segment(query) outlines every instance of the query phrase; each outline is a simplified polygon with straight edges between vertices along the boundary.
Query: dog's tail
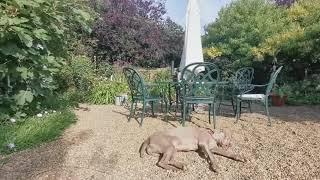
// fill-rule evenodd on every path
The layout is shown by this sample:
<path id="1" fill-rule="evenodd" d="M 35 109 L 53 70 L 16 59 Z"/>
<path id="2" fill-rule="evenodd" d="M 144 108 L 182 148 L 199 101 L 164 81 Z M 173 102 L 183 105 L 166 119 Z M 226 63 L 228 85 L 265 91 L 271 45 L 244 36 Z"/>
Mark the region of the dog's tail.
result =
<path id="1" fill-rule="evenodd" d="M 146 153 L 146 149 L 148 146 L 150 142 L 150 138 L 149 138 L 145 140 L 142 144 L 139 151 L 140 153 L 140 157 L 143 158 L 145 153 Z"/>

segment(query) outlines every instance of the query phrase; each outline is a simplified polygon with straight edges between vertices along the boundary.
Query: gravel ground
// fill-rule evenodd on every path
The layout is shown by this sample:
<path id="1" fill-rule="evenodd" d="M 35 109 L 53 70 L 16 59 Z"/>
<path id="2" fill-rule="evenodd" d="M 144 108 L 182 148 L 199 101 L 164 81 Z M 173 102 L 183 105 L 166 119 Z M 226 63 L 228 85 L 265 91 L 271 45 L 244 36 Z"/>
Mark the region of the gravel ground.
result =
<path id="1" fill-rule="evenodd" d="M 238 179 L 320 179 L 320 107 L 291 107 L 271 108 L 272 118 L 272 127 L 267 127 L 266 116 L 257 109 L 252 113 L 244 113 L 238 124 L 234 124 L 234 117 L 218 116 L 218 128 L 225 129 L 232 133 L 232 145 L 231 150 L 247 158 L 247 163 L 240 163 L 216 155 L 219 165 L 219 173 L 210 172 L 208 163 L 197 152 L 181 152 L 177 154 L 177 160 L 187 164 L 187 170 L 178 172 L 166 171 L 156 166 L 157 157 L 148 156 L 140 159 L 138 151 L 142 142 L 155 131 L 171 128 L 180 125 L 176 120 L 170 120 L 168 124 L 159 113 L 158 118 L 146 117 L 141 129 L 134 119 L 128 123 L 126 118 L 128 114 L 128 110 L 122 107 L 110 106 L 97 106 L 81 105 L 87 109 L 75 110 L 79 119 L 78 123 L 67 130 L 62 138 L 34 149 L 28 150 L 4 157 L 0 157 L 0 179 L 126 179 Z M 191 122 L 187 122 L 187 126 L 211 127 L 207 122 L 207 114 L 200 112 L 194 114 Z"/>

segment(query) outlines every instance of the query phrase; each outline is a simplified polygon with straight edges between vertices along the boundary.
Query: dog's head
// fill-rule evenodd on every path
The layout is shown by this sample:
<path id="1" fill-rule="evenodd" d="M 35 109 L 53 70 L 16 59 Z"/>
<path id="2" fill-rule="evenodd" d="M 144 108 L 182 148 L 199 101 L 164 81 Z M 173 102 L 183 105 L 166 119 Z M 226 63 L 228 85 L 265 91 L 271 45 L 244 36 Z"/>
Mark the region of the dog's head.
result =
<path id="1" fill-rule="evenodd" d="M 229 135 L 227 134 L 230 134 L 222 130 L 219 131 L 215 130 L 217 131 L 210 130 L 212 129 L 207 128 L 207 130 L 209 133 L 213 138 L 216 142 L 218 146 L 223 148 L 225 149 L 229 149 L 227 148 L 231 147 L 231 143 Z"/>

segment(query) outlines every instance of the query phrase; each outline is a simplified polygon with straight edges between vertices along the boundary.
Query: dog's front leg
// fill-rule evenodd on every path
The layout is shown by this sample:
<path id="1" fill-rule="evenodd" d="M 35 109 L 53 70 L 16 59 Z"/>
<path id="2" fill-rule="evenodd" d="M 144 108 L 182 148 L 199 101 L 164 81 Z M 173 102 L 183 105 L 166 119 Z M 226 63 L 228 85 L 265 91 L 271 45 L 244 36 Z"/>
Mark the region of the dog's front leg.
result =
<path id="1" fill-rule="evenodd" d="M 204 142 L 199 142 L 199 147 L 207 156 L 209 158 L 210 164 L 211 169 L 215 172 L 218 172 L 218 167 L 217 162 L 214 157 L 210 150 L 209 149 L 208 144 Z"/>
<path id="2" fill-rule="evenodd" d="M 215 154 L 216 154 L 232 159 L 236 161 L 245 162 L 247 161 L 243 158 L 233 153 L 227 151 L 221 148 L 217 147 L 216 147 L 212 149 L 211 148 L 211 152 Z"/>

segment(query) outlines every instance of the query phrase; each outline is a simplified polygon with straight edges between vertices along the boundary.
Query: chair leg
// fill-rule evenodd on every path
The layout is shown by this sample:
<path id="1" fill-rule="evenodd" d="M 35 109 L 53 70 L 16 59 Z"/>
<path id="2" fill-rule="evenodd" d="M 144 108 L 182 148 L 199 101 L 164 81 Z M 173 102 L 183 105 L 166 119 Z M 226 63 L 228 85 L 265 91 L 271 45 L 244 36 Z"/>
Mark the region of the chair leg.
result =
<path id="1" fill-rule="evenodd" d="M 168 104 L 166 100 L 165 103 L 165 121 L 168 122 L 168 116 L 167 118 L 168 115 L 168 111 L 169 113 L 168 108 Z M 170 110 L 170 106 L 169 104 L 169 108 Z"/>
<path id="2" fill-rule="evenodd" d="M 239 120 L 240 116 L 240 105 L 241 101 L 240 103 L 241 100 L 237 99 L 236 102 L 237 105 L 236 110 L 237 111 L 236 114 L 236 124 Z"/>
<path id="3" fill-rule="evenodd" d="M 154 111 L 154 101 L 151 101 L 152 115 L 153 116 L 155 116 Z"/>
<path id="4" fill-rule="evenodd" d="M 232 96 L 231 101 L 232 107 L 234 114 L 235 117 L 236 115 L 236 108 L 234 106 L 234 101 Z"/>
<path id="5" fill-rule="evenodd" d="M 268 119 L 268 126 L 271 126 L 271 121 L 269 111 L 268 100 L 266 100 L 265 103 L 265 107 Z"/>
<path id="6" fill-rule="evenodd" d="M 208 110 L 209 114 L 209 122 L 211 125 L 211 104 L 208 104 L 209 106 Z"/>
<path id="7" fill-rule="evenodd" d="M 220 99 L 219 102 L 218 109 L 218 113 L 221 114 L 221 110 L 222 98 L 218 98 Z"/>
<path id="8" fill-rule="evenodd" d="M 146 108 L 146 103 L 147 102 L 143 101 L 143 108 L 141 118 L 140 128 L 142 125 L 143 121 Z"/>
<path id="9" fill-rule="evenodd" d="M 133 109 L 134 104 L 134 100 L 132 100 L 130 111 L 130 114 L 128 120 L 129 123 L 132 117 L 133 114 L 134 116 L 134 107 Z"/>
<path id="10" fill-rule="evenodd" d="M 182 124 L 183 128 L 185 125 L 186 115 L 186 111 L 187 105 L 185 102 L 183 105 L 183 115 Z"/>
<path id="11" fill-rule="evenodd" d="M 250 112 L 251 114 L 252 112 L 251 103 L 253 102 L 249 101 L 248 100 L 248 105 Z"/>
<path id="12" fill-rule="evenodd" d="M 213 103 L 213 117 L 214 125 L 214 129 L 216 129 L 216 107 L 214 106 L 216 106 L 214 102 Z"/>
<path id="13" fill-rule="evenodd" d="M 240 112 L 239 115 L 239 119 L 241 117 L 242 109 L 242 102 L 241 100 L 239 106 L 240 104 L 239 108 Z"/>
<path id="14" fill-rule="evenodd" d="M 186 111 L 186 117 L 188 120 L 188 121 L 192 118 L 190 117 L 191 111 L 191 104 L 187 104 L 186 107 L 187 108 Z"/>

